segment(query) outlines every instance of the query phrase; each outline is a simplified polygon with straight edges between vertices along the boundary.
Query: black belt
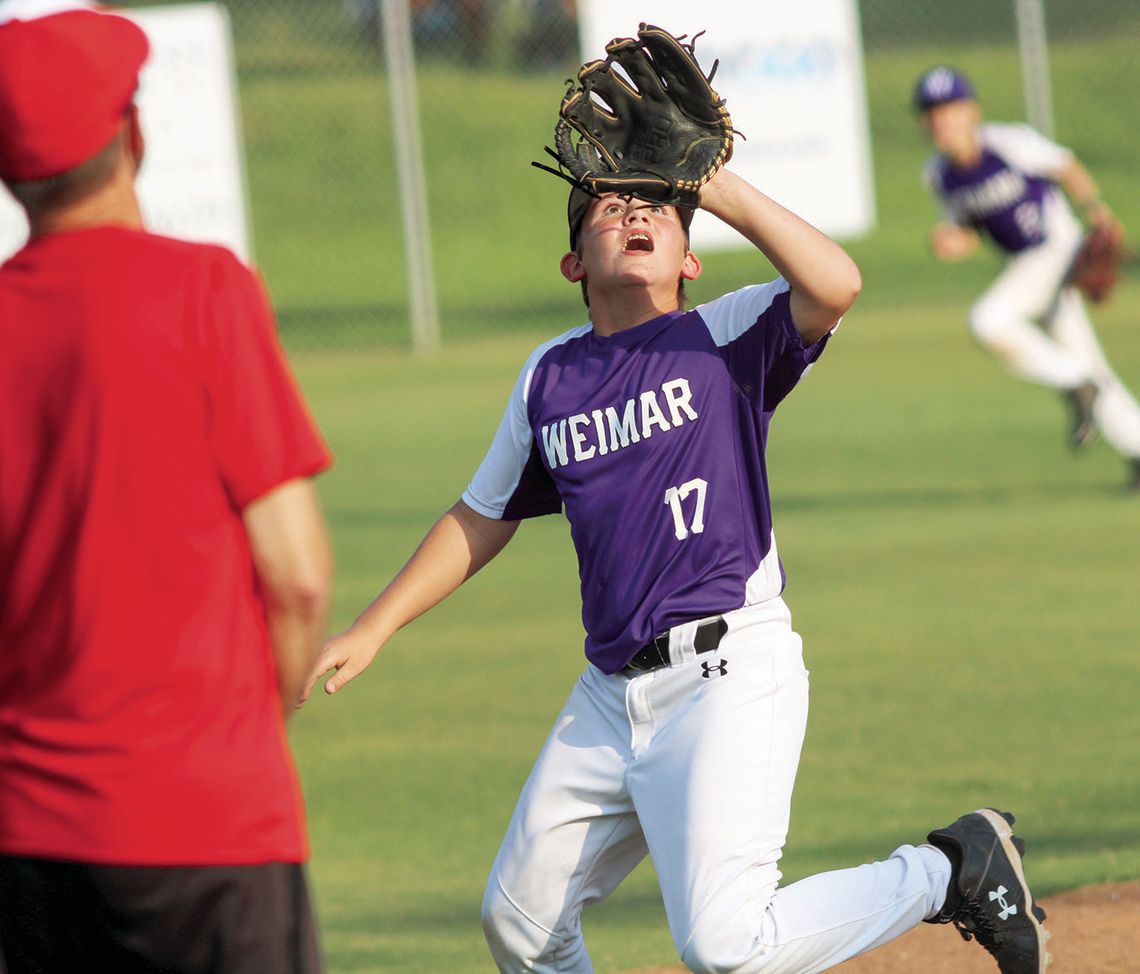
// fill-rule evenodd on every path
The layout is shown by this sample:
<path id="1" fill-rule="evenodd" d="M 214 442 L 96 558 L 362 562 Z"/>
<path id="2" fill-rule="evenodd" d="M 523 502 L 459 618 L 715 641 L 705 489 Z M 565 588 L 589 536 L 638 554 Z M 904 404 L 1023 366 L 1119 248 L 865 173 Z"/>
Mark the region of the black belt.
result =
<path id="1" fill-rule="evenodd" d="M 669 642 L 670 636 L 668 632 L 657 636 L 638 651 L 621 672 L 629 674 L 647 672 L 670 665 Z M 694 636 L 693 643 L 696 654 L 703 654 L 716 650 L 728 629 L 728 623 L 721 617 L 699 623 Z"/>

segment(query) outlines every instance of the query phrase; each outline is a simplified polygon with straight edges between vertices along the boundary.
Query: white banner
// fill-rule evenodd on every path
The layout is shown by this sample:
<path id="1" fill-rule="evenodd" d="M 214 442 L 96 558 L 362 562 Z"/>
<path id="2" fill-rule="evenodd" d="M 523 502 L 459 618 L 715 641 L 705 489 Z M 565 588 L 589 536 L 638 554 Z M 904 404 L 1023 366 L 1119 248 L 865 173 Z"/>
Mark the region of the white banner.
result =
<path id="1" fill-rule="evenodd" d="M 735 128 L 745 136 L 736 138 L 730 167 L 770 196 L 831 236 L 848 239 L 866 234 L 874 227 L 875 214 L 861 40 L 856 0 L 710 0 L 698 4 L 677 0 L 578 0 L 583 61 L 605 57 L 605 44 L 614 37 L 635 36 L 640 22 L 646 21 L 677 35 L 705 32 L 696 42 L 696 57 L 707 74 L 720 61 L 712 86 L 724 97 Z M 710 215 L 698 211 L 692 230 L 694 249 L 730 249 L 746 245 L 742 237 Z"/>
<path id="2" fill-rule="evenodd" d="M 239 128 L 230 25 L 225 8 L 212 2 L 117 12 L 135 21 L 148 34 L 152 53 L 141 74 L 137 101 L 147 150 L 137 186 L 147 228 L 165 235 L 226 245 L 247 261 L 252 259 Z M 21 209 L 0 189 L 0 262 L 16 251 L 26 239 L 28 229 Z M 0 3 L 0 13 L 9 16 L 48 12 L 52 4 L 27 2 L 22 7 Z M 80 6 L 61 2 L 54 7 Z"/>

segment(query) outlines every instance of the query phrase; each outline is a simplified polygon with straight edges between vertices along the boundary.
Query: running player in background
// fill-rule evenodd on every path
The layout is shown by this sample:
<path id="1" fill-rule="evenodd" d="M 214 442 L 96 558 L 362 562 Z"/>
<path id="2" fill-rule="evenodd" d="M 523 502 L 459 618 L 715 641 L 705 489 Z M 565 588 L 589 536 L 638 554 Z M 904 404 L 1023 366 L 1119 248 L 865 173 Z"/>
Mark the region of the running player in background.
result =
<path id="1" fill-rule="evenodd" d="M 929 844 L 900 846 L 889 859 L 776 887 L 807 714 L 807 674 L 788 608 L 773 530 L 764 451 L 773 412 L 820 354 L 861 287 L 859 271 L 839 246 L 725 168 L 702 189 L 701 206 L 745 235 L 783 275 L 685 311 L 683 289 L 702 269 L 687 240 L 691 212 L 629 198 L 571 191 L 568 209 L 571 250 L 560 259 L 564 278 L 582 286 L 591 319 L 536 348 L 522 369 L 491 447 L 464 495 L 432 528 L 410 560 L 348 630 L 330 639 L 309 684 L 334 667 L 325 692 L 337 692 L 365 669 L 394 632 L 442 600 L 505 548 L 522 519 L 565 511 L 579 560 L 588 665 L 555 725 L 524 788 L 486 888 L 482 922 L 499 970 L 583 974 L 593 970 L 579 923 L 582 907 L 607 897 L 647 853 L 653 856 L 676 949 L 693 972 L 820 972 L 927 921 L 956 922 L 975 933 L 1007 974 L 1040 974 L 1047 962 L 1042 912 L 1033 904 L 1008 816 L 986 808 L 929 835 Z"/>
<path id="2" fill-rule="evenodd" d="M 1099 430 L 1106 442 L 1128 461 L 1128 487 L 1140 491 L 1140 406 L 1108 364 L 1077 288 L 1067 285 L 1068 273 L 1083 237 L 1083 228 L 1065 198 L 1072 199 L 1090 225 L 1115 221 L 1090 174 L 1069 149 L 1057 145 L 1026 124 L 985 123 L 971 83 L 959 70 L 939 65 L 922 74 L 914 87 L 913 103 L 936 150 L 924 169 L 924 179 L 943 205 L 943 218 L 931 232 L 931 246 L 937 259 L 950 262 L 966 259 L 987 236 L 1007 257 L 1003 271 L 970 310 L 970 327 L 975 337 L 1015 375 L 1060 391 L 1072 405 L 1071 447 L 1084 447 Z"/>
<path id="3" fill-rule="evenodd" d="M 258 278 L 228 250 L 147 233 L 134 187 L 144 148 L 134 97 L 150 44 L 129 19 L 90 9 L 0 23 L 0 178 L 27 214 L 31 239 L 0 270 L 0 969 L 12 974 L 98 970 L 154 974 L 318 974 L 321 962 L 303 865 L 309 851 L 302 798 L 284 730 L 324 633 L 332 569 L 324 522 L 310 477 L 331 463 L 277 342 L 271 310 Z"/>

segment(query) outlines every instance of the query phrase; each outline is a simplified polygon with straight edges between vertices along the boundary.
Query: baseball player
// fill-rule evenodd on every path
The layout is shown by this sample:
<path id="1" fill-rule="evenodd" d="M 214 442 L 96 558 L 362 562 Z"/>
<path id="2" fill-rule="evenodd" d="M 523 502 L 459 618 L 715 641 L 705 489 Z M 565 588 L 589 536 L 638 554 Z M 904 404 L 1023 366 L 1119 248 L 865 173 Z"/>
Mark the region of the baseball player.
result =
<path id="1" fill-rule="evenodd" d="M 338 692 L 368 666 L 393 633 L 443 599 L 503 550 L 523 519 L 565 511 L 579 562 L 587 664 L 524 786 L 486 888 L 482 917 L 490 950 L 501 972 L 592 972 L 580 925 L 582 907 L 605 898 L 648 852 L 653 856 L 674 941 L 686 965 L 697 972 L 805 972 L 826 970 L 925 921 L 956 923 L 977 935 L 1007 974 L 1038 974 L 1045 969 L 1043 914 L 1033 903 L 1008 817 L 988 809 L 966 815 L 922 845 L 901 845 L 889 859 L 777 887 L 807 709 L 807 674 L 788 608 L 773 528 L 764 449 L 774 411 L 821 354 L 861 287 L 859 271 L 839 246 L 724 167 L 701 189 L 700 206 L 751 240 L 782 275 L 685 311 L 682 288 L 702 270 L 687 241 L 692 212 L 610 193 L 594 198 L 576 188 L 569 197 L 570 250 L 560 259 L 563 278 L 583 286 L 590 320 L 538 346 L 523 365 L 489 450 L 461 499 L 433 526 L 405 566 L 348 629 L 328 641 L 309 684 L 334 667 L 325 692 Z"/>
<path id="2" fill-rule="evenodd" d="M 1090 174 L 1069 149 L 1059 146 L 1025 124 L 984 123 L 971 81 L 953 67 L 935 66 L 919 77 L 913 92 L 914 105 L 936 150 L 925 166 L 924 179 L 943 205 L 943 217 L 930 234 L 933 253 L 941 261 L 958 261 L 972 255 L 986 236 L 1007 256 L 1002 272 L 970 310 L 971 333 L 1015 375 L 1060 391 L 1072 405 L 1071 447 L 1079 448 L 1089 443 L 1098 428 L 1105 441 L 1128 461 L 1128 486 L 1140 490 L 1140 405 L 1109 366 L 1095 334 L 1078 289 L 1069 283 L 1069 273 L 1085 232 L 1065 196 L 1080 208 L 1090 226 L 1114 226 L 1115 221 Z"/>

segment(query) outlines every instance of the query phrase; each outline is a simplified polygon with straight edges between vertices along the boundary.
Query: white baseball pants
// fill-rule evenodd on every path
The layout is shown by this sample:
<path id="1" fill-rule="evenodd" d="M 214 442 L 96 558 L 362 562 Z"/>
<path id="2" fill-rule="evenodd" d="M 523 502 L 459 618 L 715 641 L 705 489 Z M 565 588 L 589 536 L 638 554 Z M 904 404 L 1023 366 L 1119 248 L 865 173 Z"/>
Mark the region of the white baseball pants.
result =
<path id="1" fill-rule="evenodd" d="M 724 616 L 730 626 L 718 650 L 697 657 L 692 644 L 695 623 L 675 628 L 670 635 L 672 666 L 630 678 L 587 668 L 569 697 L 526 783 L 490 876 L 483 905 L 484 932 L 501 972 L 593 972 L 579 923 L 582 907 L 608 896 L 648 852 L 653 857 L 673 938 L 684 963 L 695 972 L 822 972 L 901 934 L 941 908 L 951 870 L 946 857 L 930 846 L 902 846 L 886 861 L 818 875 L 778 890 L 779 862 L 789 825 L 790 801 L 806 724 L 808 677 L 786 605 L 778 598 Z"/>
<path id="2" fill-rule="evenodd" d="M 1093 411 L 1096 424 L 1107 443 L 1125 457 L 1140 457 L 1140 405 L 1112 370 L 1102 350 L 1080 294 L 1075 288 L 1062 286 L 1081 239 L 1081 228 L 1063 203 L 1053 202 L 1045 207 L 1046 242 L 1009 258 L 1001 273 L 970 310 L 970 328 L 975 337 L 1020 378 L 1061 390 L 1071 390 L 1091 380 L 1099 387 Z"/>

